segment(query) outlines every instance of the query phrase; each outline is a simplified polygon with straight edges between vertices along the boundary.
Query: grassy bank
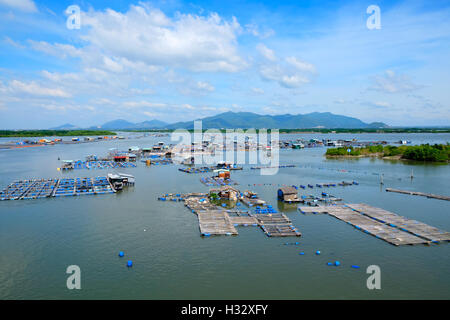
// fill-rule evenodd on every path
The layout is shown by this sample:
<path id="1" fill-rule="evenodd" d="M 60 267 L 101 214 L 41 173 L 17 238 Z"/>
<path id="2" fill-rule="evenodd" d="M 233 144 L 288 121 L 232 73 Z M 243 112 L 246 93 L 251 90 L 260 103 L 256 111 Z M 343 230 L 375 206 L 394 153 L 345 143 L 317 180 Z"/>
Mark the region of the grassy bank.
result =
<path id="1" fill-rule="evenodd" d="M 389 158 L 420 161 L 429 162 L 449 162 L 450 158 L 450 144 L 434 144 L 436 145 L 422 144 L 424 145 L 412 146 L 384 146 L 380 145 L 363 147 L 359 148 L 347 147 L 331 148 L 327 149 L 326 156 L 333 157 L 360 157 L 373 156 L 385 158 Z M 350 152 L 347 152 L 349 148 Z"/>
<path id="2" fill-rule="evenodd" d="M 116 135 L 116 133 L 114 132 L 102 130 L 42 130 L 0 130 L 0 137 L 39 137 L 62 136 L 107 136 Z"/>

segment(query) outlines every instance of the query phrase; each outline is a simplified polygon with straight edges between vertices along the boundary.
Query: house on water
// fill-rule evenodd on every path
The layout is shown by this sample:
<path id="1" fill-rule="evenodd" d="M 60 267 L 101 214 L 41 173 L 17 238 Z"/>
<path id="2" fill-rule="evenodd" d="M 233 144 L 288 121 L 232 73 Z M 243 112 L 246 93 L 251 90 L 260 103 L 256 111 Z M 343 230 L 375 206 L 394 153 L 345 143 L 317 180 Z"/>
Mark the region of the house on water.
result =
<path id="1" fill-rule="evenodd" d="M 279 189 L 278 190 L 278 199 L 281 201 L 291 203 L 295 202 L 299 202 L 301 201 L 298 197 L 298 193 L 296 188 L 292 187 L 283 187 Z"/>

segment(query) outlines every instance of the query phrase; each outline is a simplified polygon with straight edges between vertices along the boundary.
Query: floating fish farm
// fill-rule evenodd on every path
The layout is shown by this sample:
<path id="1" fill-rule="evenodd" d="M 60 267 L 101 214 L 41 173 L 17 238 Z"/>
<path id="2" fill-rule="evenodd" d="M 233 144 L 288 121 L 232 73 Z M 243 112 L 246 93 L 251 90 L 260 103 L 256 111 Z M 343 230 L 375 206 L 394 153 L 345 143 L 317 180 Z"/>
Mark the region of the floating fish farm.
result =
<path id="1" fill-rule="evenodd" d="M 89 195 L 98 194 L 115 193 L 116 191 L 112 186 L 107 178 L 108 177 L 97 177 L 93 178 L 74 178 L 52 179 L 42 179 L 24 180 L 16 181 L 7 186 L 4 190 L 0 192 L 0 201 L 7 200 L 11 200 L 34 199 L 54 197 L 70 196 Z"/>
<path id="2" fill-rule="evenodd" d="M 207 186 L 217 186 L 234 185 L 238 185 L 238 183 L 232 180 L 227 178 L 209 177 L 204 177 L 200 179 L 201 182 Z"/>
<path id="3" fill-rule="evenodd" d="M 105 169 L 126 168 L 135 168 L 137 164 L 130 162 L 117 162 L 108 160 L 102 161 L 101 160 L 97 161 L 84 161 L 78 160 L 80 161 L 74 161 L 72 165 L 73 166 L 62 166 L 61 168 L 62 170 L 77 169 Z"/>
<path id="4" fill-rule="evenodd" d="M 189 173 L 204 173 L 213 171 L 213 168 L 207 167 L 196 168 L 192 167 L 187 167 L 189 168 L 179 168 L 178 170 L 182 172 Z"/>
<path id="5" fill-rule="evenodd" d="M 196 214 L 198 218 L 200 232 L 201 236 L 206 237 L 217 235 L 239 235 L 236 227 L 241 226 L 245 227 L 252 226 L 259 226 L 268 237 L 288 237 L 292 236 L 299 237 L 301 234 L 288 217 L 282 213 L 278 213 L 270 204 L 266 207 L 262 205 L 255 208 L 255 213 L 252 213 L 248 210 L 228 209 L 222 208 L 210 202 L 207 194 L 201 193 L 193 193 L 191 194 L 167 194 L 158 198 L 158 200 L 165 201 L 183 201 L 186 207 Z M 238 199 L 245 204 L 245 196 Z M 237 201 L 236 206 L 241 205 Z M 227 207 L 224 203 L 222 206 Z"/>

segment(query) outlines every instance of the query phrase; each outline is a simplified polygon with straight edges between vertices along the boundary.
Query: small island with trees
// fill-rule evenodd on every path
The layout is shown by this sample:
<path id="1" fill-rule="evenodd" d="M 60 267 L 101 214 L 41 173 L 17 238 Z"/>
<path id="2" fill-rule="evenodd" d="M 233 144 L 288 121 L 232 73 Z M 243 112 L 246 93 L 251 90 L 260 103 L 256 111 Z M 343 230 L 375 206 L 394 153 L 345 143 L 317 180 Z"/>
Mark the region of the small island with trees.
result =
<path id="1" fill-rule="evenodd" d="M 424 144 L 415 146 L 394 146 L 388 145 L 386 146 L 380 145 L 361 147 L 347 147 L 329 148 L 326 153 L 326 157 L 335 158 L 351 158 L 372 157 L 376 157 L 384 159 L 405 160 L 409 160 L 427 162 L 431 162 L 448 163 L 450 159 L 450 144 L 436 144 L 432 145 L 428 144 Z"/>

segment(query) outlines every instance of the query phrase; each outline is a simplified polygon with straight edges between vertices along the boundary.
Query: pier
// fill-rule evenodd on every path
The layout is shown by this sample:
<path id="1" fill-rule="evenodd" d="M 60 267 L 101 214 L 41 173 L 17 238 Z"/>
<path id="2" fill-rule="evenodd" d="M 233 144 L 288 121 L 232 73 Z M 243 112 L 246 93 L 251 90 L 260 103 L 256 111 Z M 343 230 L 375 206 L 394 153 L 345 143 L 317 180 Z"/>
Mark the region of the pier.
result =
<path id="1" fill-rule="evenodd" d="M 450 196 L 437 195 L 433 194 L 426 193 L 413 191 L 402 190 L 390 188 L 386 188 L 386 192 L 393 192 L 398 193 L 411 195 L 422 196 L 429 198 L 437 199 L 441 200 L 445 200 L 450 201 Z"/>

